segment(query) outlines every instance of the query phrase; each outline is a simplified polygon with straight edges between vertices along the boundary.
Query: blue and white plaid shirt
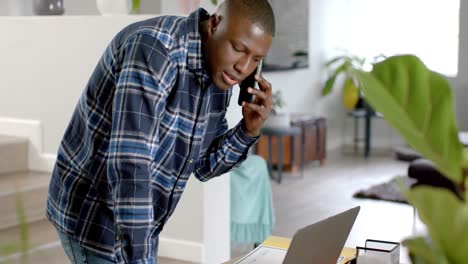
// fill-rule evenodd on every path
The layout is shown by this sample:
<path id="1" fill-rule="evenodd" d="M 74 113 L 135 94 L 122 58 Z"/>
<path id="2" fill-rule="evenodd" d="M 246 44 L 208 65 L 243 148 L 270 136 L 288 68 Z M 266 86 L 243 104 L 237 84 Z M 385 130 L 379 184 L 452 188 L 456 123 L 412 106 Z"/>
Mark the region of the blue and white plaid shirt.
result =
<path id="1" fill-rule="evenodd" d="M 47 216 L 57 229 L 76 239 L 80 244 L 106 258 L 121 263 L 156 263 L 157 237 L 163 226 L 174 210 L 192 172 L 203 182 L 228 171 L 245 158 L 249 148 L 257 139 L 246 135 L 239 124 L 228 131 L 225 115 L 231 95 L 231 90 L 224 91 L 212 84 L 204 67 L 199 22 L 208 18 L 209 14 L 200 8 L 188 17 L 163 16 L 132 24 L 121 31 L 111 42 L 94 71 L 78 103 L 61 143 L 49 189 L 47 204 Z"/>

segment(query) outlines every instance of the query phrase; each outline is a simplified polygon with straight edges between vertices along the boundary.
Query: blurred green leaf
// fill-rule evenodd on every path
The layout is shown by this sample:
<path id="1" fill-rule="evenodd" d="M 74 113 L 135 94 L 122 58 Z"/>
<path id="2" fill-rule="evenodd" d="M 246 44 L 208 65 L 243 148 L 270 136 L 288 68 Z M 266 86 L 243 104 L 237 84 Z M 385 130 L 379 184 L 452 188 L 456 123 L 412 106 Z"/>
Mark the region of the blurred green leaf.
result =
<path id="1" fill-rule="evenodd" d="M 140 0 L 132 0 L 132 12 L 135 12 L 138 8 L 140 4 Z"/>
<path id="2" fill-rule="evenodd" d="M 382 113 L 384 117 L 392 126 L 396 128 L 411 146 L 426 158 L 434 162 L 438 169 L 445 175 L 457 183 L 461 183 L 462 177 L 461 170 L 463 145 L 459 141 L 453 106 L 452 92 L 448 81 L 438 74 L 429 70 L 417 57 L 409 55 L 391 57 L 375 65 L 371 73 L 355 70 L 366 99 L 377 111 Z"/>
<path id="3" fill-rule="evenodd" d="M 421 237 L 416 237 L 418 238 L 413 238 L 404 240 L 403 245 L 407 247 L 413 256 L 412 255 L 412 260 L 413 264 L 449 264 L 445 258 L 441 253 L 436 251 L 425 239 Z"/>
<path id="4" fill-rule="evenodd" d="M 465 148 L 464 151 L 463 167 L 464 168 L 468 169 L 468 148 Z"/>
<path id="5" fill-rule="evenodd" d="M 211 1 L 213 5 L 217 5 L 217 0 L 211 0 Z"/>
<path id="6" fill-rule="evenodd" d="M 326 62 L 325 65 L 327 67 L 329 67 L 335 63 L 346 58 L 346 56 L 338 56 L 336 57 L 335 57 Z"/>
<path id="7" fill-rule="evenodd" d="M 16 202 L 16 207 L 17 215 L 19 223 L 20 237 L 20 250 L 22 254 L 21 260 L 24 264 L 26 262 L 28 253 L 30 247 L 29 242 L 29 228 L 25 212 L 23 195 L 21 191 L 17 191 Z"/>
<path id="8" fill-rule="evenodd" d="M 336 79 L 336 75 L 332 75 L 326 82 L 325 85 L 322 90 L 322 96 L 325 96 L 330 93 L 332 88 L 334 84 Z"/>
<path id="9" fill-rule="evenodd" d="M 0 256 L 6 256 L 11 255 L 19 251 L 20 249 L 21 248 L 17 245 L 8 245 L 0 247 Z"/>
<path id="10" fill-rule="evenodd" d="M 335 81 L 339 74 L 348 70 L 348 69 L 351 65 L 351 63 L 349 60 L 345 60 L 344 62 L 333 71 L 331 76 L 326 82 L 323 88 L 322 89 L 322 96 L 324 96 L 328 95 L 331 91 L 334 85 Z"/>
<path id="11" fill-rule="evenodd" d="M 458 199 L 449 189 L 420 186 L 409 190 L 404 188 L 403 191 L 409 202 L 418 209 L 418 213 L 421 219 L 427 226 L 431 240 L 431 245 L 424 248 L 419 242 L 411 249 L 417 249 L 413 253 L 417 254 L 422 258 L 432 257 L 435 252 L 438 261 L 445 260 L 449 263 L 468 263 L 468 231 L 468 204 Z M 427 247 L 431 248 L 431 253 L 427 252 Z M 445 262 L 435 262 L 439 264 Z M 432 262 L 423 262 L 427 264 Z"/>

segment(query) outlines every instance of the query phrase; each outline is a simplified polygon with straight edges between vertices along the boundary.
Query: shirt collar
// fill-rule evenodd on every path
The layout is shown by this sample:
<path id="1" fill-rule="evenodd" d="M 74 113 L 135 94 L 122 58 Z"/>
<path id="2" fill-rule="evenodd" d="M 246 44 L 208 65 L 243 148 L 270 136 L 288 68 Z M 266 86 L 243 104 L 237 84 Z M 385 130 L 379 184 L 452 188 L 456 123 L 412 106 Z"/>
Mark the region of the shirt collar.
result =
<path id="1" fill-rule="evenodd" d="M 205 78 L 209 79 L 208 75 L 205 68 L 205 61 L 203 52 L 202 48 L 201 33 L 199 30 L 199 23 L 208 19 L 209 19 L 210 15 L 204 8 L 200 8 L 190 14 L 188 18 L 189 33 L 188 36 L 188 59 L 187 63 L 188 69 L 197 73 Z"/>

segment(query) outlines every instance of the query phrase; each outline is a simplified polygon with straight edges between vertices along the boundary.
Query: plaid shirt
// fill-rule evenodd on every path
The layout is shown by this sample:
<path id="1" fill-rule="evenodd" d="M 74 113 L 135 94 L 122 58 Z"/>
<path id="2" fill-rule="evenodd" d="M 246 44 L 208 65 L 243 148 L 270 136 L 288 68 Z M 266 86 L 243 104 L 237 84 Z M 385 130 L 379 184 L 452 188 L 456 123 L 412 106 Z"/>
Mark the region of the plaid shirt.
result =
<path id="1" fill-rule="evenodd" d="M 228 131 L 225 115 L 231 95 L 231 90 L 224 91 L 212 84 L 204 68 L 199 22 L 210 17 L 205 10 L 199 9 L 187 17 L 163 16 L 132 24 L 119 32 L 109 45 L 94 71 L 77 105 L 60 145 L 49 189 L 46 214 L 48 218 L 58 229 L 77 240 L 80 244 L 105 258 L 121 263 L 156 263 L 157 238 L 165 223 L 174 211 L 192 172 L 202 182 L 228 171 L 245 158 L 249 148 L 257 139 L 246 135 L 239 124 Z"/>

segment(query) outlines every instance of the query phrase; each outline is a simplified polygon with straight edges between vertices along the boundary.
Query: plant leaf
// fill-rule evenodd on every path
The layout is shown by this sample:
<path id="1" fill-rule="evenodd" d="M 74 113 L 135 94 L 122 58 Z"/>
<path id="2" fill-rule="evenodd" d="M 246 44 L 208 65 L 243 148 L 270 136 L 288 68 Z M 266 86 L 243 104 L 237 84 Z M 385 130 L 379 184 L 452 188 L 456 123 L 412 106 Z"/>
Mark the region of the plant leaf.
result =
<path id="1" fill-rule="evenodd" d="M 333 87 L 337 76 L 334 74 L 326 81 L 325 85 L 322 90 L 322 96 L 324 96 L 328 95 L 331 91 Z"/>
<path id="2" fill-rule="evenodd" d="M 331 59 L 326 62 L 325 66 L 328 67 L 332 65 L 340 60 L 342 60 L 348 57 L 346 56 L 339 56 L 335 57 Z"/>
<path id="3" fill-rule="evenodd" d="M 217 5 L 217 0 L 211 0 L 211 1 L 213 5 Z"/>
<path id="4" fill-rule="evenodd" d="M 425 239 L 421 237 L 414 238 L 403 240 L 403 245 L 407 247 L 413 256 L 413 264 L 444 264 L 448 263 L 444 256 L 439 252 L 436 251 Z"/>
<path id="5" fill-rule="evenodd" d="M 431 160 L 442 173 L 457 183 L 461 183 L 462 178 L 461 169 L 463 147 L 458 138 L 458 131 L 455 120 L 452 93 L 449 83 L 441 75 L 431 71 L 416 57 L 411 55 L 402 55 L 388 58 L 379 63 L 375 64 L 371 73 L 354 70 L 366 99 L 377 111 L 382 113 L 384 117 L 392 126 L 396 128 L 411 146 L 426 158 Z"/>
<path id="6" fill-rule="evenodd" d="M 330 93 L 334 85 L 336 79 L 339 74 L 343 72 L 349 70 L 347 69 L 351 66 L 351 62 L 348 60 L 346 60 L 338 67 L 333 71 L 332 75 L 326 82 L 323 88 L 322 89 L 322 96 L 324 96 Z"/>
<path id="7" fill-rule="evenodd" d="M 132 12 L 135 12 L 138 8 L 140 4 L 140 0 L 132 0 Z"/>
<path id="8" fill-rule="evenodd" d="M 465 148 L 464 151 L 463 167 L 463 168 L 468 169 L 468 148 Z"/>
<path id="9" fill-rule="evenodd" d="M 29 242 L 29 227 L 27 221 L 26 215 L 26 211 L 24 206 L 24 202 L 23 195 L 21 191 L 17 191 L 16 200 L 16 211 L 19 224 L 20 234 L 20 247 L 22 255 L 22 258 L 23 262 L 26 257 L 30 247 Z"/>
<path id="10" fill-rule="evenodd" d="M 0 247 L 0 256 L 6 256 L 11 255 L 18 252 L 20 248 L 18 245 L 8 245 Z"/>
<path id="11" fill-rule="evenodd" d="M 448 263 L 467 263 L 468 259 L 468 228 L 468 203 L 462 202 L 448 189 L 423 186 L 419 186 L 410 190 L 403 188 L 403 191 L 409 202 L 418 209 L 418 212 L 421 219 L 427 226 L 431 239 L 432 250 L 444 255 Z"/>

